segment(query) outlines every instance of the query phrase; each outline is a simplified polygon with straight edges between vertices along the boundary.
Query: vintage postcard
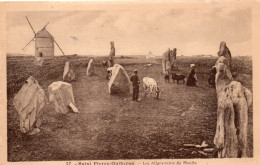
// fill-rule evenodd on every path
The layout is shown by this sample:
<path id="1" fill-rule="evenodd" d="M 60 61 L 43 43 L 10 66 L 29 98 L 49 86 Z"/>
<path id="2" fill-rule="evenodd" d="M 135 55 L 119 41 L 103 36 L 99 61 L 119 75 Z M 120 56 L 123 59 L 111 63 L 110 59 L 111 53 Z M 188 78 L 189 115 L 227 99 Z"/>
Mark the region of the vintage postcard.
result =
<path id="1" fill-rule="evenodd" d="M 0 145 L 1 149 L 0 164 L 107 165 L 165 165 L 240 164 L 255 165 L 260 162 L 259 155 L 259 116 L 257 99 L 259 86 L 258 82 L 260 5 L 258 1 L 164 1 L 81 2 L 77 2 L 0 2 L 0 18 L 1 97 L 1 126 Z"/>

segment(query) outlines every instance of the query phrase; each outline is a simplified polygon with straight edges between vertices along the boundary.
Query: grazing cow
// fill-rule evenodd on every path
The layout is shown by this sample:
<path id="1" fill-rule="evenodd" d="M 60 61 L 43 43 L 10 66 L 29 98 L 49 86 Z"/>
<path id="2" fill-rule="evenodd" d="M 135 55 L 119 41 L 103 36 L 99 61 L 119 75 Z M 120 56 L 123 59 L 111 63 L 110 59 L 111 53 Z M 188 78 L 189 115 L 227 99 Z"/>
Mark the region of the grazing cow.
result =
<path id="1" fill-rule="evenodd" d="M 209 85 L 213 85 L 211 86 L 215 87 L 215 80 L 216 72 L 216 68 L 214 65 L 210 71 L 210 76 L 208 80 Z"/>
<path id="2" fill-rule="evenodd" d="M 176 79 L 177 81 L 177 85 L 181 79 L 182 80 L 184 85 L 185 81 L 185 75 L 178 74 L 174 73 L 172 73 L 173 84 Z"/>
<path id="3" fill-rule="evenodd" d="M 153 94 L 153 92 L 158 100 L 159 98 L 159 94 L 161 93 L 158 85 L 158 82 L 153 79 L 154 78 L 144 77 L 143 80 L 143 87 L 145 91 L 145 97 L 146 95 L 148 90 L 150 90 L 150 94 Z"/>

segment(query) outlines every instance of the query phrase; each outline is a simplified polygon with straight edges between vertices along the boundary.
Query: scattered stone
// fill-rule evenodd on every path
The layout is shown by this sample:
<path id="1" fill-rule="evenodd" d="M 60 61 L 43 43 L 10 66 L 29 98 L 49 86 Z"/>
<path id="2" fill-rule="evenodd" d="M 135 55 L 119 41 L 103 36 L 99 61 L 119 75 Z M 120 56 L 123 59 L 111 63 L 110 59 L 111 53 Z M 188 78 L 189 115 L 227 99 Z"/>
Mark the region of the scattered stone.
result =
<path id="1" fill-rule="evenodd" d="M 203 149 L 205 152 L 214 152 L 215 150 L 215 148 L 207 148 Z"/>
<path id="2" fill-rule="evenodd" d="M 208 155 L 208 154 L 202 151 L 199 151 L 197 152 L 207 157 Z"/>
<path id="3" fill-rule="evenodd" d="M 152 64 L 145 64 L 144 67 L 148 67 L 152 66 Z"/>
<path id="4" fill-rule="evenodd" d="M 209 145 L 205 142 L 207 141 L 203 141 L 201 145 L 201 147 L 207 147 Z"/>
<path id="5" fill-rule="evenodd" d="M 192 151 L 191 154 L 196 154 L 197 152 L 196 151 Z"/>
<path id="6" fill-rule="evenodd" d="M 189 149 L 185 148 L 180 148 L 179 151 L 191 151 Z"/>
<path id="7" fill-rule="evenodd" d="M 186 147 L 195 147 L 197 145 L 195 144 L 182 144 Z"/>
<path id="8" fill-rule="evenodd" d="M 73 103 L 70 103 L 68 106 L 71 108 L 74 113 L 78 113 L 79 111 L 78 110 Z"/>
<path id="9" fill-rule="evenodd" d="M 57 113 L 65 114 L 70 110 L 69 107 L 70 104 L 73 105 L 71 104 L 75 105 L 75 102 L 72 89 L 72 85 L 68 83 L 60 81 L 56 81 L 58 82 L 53 82 L 48 88 L 49 96 L 49 100 L 54 106 Z M 76 111 L 78 110 L 73 109 Z"/>
<path id="10" fill-rule="evenodd" d="M 13 102 L 15 108 L 18 113 L 20 121 L 20 129 L 22 133 L 27 133 L 31 131 L 36 127 L 40 127 L 40 126 L 42 122 L 42 116 L 44 112 L 44 107 L 47 99 L 46 98 L 44 90 L 41 87 L 35 79 L 31 76 L 25 82 L 22 87 L 19 91 L 15 96 Z"/>
<path id="11" fill-rule="evenodd" d="M 208 146 L 209 145 L 205 143 L 207 142 L 203 141 L 201 145 L 197 145 L 194 147 L 199 148 L 204 148 Z"/>

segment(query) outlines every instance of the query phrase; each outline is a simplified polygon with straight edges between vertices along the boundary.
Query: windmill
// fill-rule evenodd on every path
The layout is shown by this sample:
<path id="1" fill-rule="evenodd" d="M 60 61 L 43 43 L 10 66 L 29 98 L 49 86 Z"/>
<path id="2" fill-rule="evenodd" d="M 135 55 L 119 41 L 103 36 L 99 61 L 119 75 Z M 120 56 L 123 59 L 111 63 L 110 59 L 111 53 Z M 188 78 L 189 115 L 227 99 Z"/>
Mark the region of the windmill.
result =
<path id="1" fill-rule="evenodd" d="M 53 36 L 46 30 L 46 27 L 49 23 L 46 24 L 41 30 L 36 33 L 31 24 L 28 18 L 26 16 L 27 21 L 31 28 L 34 34 L 34 36 L 22 50 L 23 50 L 33 41 L 35 41 L 35 56 L 38 57 L 50 56 L 54 56 L 54 43 L 56 44 L 62 53 L 64 55 L 65 55 L 64 53 L 58 44 L 55 40 Z"/>

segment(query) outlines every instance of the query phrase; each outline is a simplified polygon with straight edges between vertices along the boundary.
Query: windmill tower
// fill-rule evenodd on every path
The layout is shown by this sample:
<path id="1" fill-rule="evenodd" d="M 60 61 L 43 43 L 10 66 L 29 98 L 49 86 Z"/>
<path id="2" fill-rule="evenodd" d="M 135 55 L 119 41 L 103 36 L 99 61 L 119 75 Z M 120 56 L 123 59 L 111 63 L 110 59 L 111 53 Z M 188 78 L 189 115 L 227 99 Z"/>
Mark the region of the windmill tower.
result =
<path id="1" fill-rule="evenodd" d="M 34 33 L 34 37 L 33 38 L 22 50 L 23 50 L 33 41 L 35 41 L 35 56 L 38 57 L 54 56 L 54 43 L 56 44 L 62 53 L 64 55 L 65 55 L 64 53 L 58 44 L 55 40 L 53 36 L 47 31 L 46 27 L 49 23 L 46 24 L 41 30 L 36 33 L 31 24 L 28 18 L 26 17 L 27 20 L 31 28 Z"/>

